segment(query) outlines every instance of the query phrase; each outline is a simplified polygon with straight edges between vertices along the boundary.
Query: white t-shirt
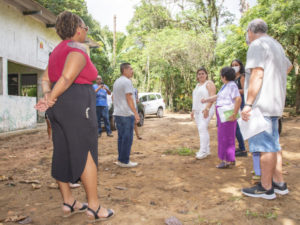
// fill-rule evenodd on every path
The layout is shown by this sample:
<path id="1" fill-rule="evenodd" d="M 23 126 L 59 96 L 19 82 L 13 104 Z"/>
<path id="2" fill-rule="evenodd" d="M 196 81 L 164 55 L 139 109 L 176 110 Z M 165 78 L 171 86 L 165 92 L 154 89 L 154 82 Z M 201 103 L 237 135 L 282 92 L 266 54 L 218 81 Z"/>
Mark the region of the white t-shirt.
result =
<path id="1" fill-rule="evenodd" d="M 284 108 L 285 103 L 286 91 L 287 71 L 291 64 L 289 60 L 285 55 L 284 51 L 282 47 L 277 41 L 272 38 L 268 36 L 262 36 L 251 43 L 248 50 L 247 55 L 246 72 L 244 89 L 245 93 L 245 101 L 247 100 L 247 96 L 250 76 L 251 74 L 251 69 L 256 68 L 264 68 L 264 73 L 262 86 L 259 92 L 253 105 L 256 107 L 258 107 L 264 116 L 281 116 Z"/>
<path id="2" fill-rule="evenodd" d="M 126 95 L 126 94 L 131 93 L 132 95 L 133 102 L 135 102 L 134 95 L 134 89 L 131 80 L 126 77 L 122 75 L 122 76 L 115 81 L 113 87 L 113 100 L 114 110 L 113 115 L 118 116 L 129 116 L 134 115 L 127 102 Z"/>

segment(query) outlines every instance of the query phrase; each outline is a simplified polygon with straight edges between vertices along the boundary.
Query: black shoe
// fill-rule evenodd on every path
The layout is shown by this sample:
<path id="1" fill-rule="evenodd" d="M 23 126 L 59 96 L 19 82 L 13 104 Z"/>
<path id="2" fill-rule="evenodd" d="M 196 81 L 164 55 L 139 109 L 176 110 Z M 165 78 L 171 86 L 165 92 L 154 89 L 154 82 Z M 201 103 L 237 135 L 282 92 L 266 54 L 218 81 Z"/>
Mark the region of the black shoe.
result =
<path id="1" fill-rule="evenodd" d="M 258 183 L 257 185 L 250 188 L 244 188 L 242 189 L 242 193 L 247 196 L 252 197 L 268 199 L 268 200 L 275 199 L 276 197 L 275 192 L 274 194 L 274 190 L 273 186 L 270 190 L 266 190 L 266 189 L 262 187 L 261 183 Z"/>
<path id="2" fill-rule="evenodd" d="M 247 157 L 247 152 L 248 151 L 239 149 L 235 151 L 235 156 L 238 157 Z"/>
<path id="3" fill-rule="evenodd" d="M 287 187 L 287 184 L 285 183 L 284 182 L 283 186 L 279 186 L 277 183 L 273 182 L 272 183 L 274 190 L 274 192 L 281 195 L 285 195 L 289 193 L 289 191 Z"/>
<path id="4" fill-rule="evenodd" d="M 110 133 L 106 135 L 109 137 L 113 137 L 113 135 L 114 134 Z"/>

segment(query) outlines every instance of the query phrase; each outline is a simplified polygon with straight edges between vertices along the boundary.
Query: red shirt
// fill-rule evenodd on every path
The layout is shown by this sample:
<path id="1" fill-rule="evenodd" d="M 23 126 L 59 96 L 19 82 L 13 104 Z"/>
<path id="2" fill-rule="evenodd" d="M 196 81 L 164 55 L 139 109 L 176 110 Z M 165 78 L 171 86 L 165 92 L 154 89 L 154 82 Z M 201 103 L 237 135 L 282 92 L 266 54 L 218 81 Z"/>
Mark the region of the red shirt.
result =
<path id="1" fill-rule="evenodd" d="M 92 83 L 96 78 L 98 73 L 96 68 L 91 61 L 88 55 L 84 51 L 77 47 L 76 46 L 77 43 L 70 40 L 64 40 L 54 49 L 49 58 L 48 71 L 48 75 L 51 82 L 57 82 L 60 77 L 61 77 L 63 69 L 64 69 L 65 62 L 67 57 L 70 52 L 78 52 L 82 54 L 85 58 L 86 60 L 86 64 L 85 66 L 78 75 L 74 82 L 74 83 L 81 84 L 92 84 Z"/>

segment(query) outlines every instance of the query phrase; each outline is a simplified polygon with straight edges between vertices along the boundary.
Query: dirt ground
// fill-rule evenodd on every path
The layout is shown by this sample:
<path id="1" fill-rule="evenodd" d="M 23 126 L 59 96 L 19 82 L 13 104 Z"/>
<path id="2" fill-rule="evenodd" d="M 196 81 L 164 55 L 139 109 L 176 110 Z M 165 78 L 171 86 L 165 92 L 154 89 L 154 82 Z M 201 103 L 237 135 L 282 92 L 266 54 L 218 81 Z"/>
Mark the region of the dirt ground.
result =
<path id="1" fill-rule="evenodd" d="M 113 208 L 117 215 L 109 221 L 98 223 L 105 225 L 156 225 L 165 224 L 165 219 L 175 215 L 184 225 L 213 224 L 246 224 L 274 224 L 295 225 L 300 223 L 300 117 L 294 117 L 284 118 L 281 139 L 284 155 L 284 166 L 285 176 L 290 192 L 287 196 L 279 196 L 274 200 L 255 199 L 242 196 L 239 189 L 251 185 L 252 156 L 237 158 L 237 163 L 235 167 L 225 170 L 219 170 L 214 167 L 218 164 L 217 149 L 217 131 L 215 119 L 210 122 L 211 145 L 211 154 L 208 158 L 201 160 L 196 160 L 193 154 L 186 156 L 179 154 L 171 154 L 182 148 L 188 148 L 196 151 L 199 147 L 199 138 L 195 123 L 191 121 L 188 114 L 167 114 L 161 119 L 153 117 L 146 118 L 144 126 L 140 130 L 143 140 L 138 140 L 134 137 L 131 160 L 141 163 L 137 168 L 119 168 L 115 164 L 117 157 L 117 132 L 113 131 L 114 137 L 110 138 L 103 134 L 99 141 L 99 154 L 98 191 L 102 205 Z M 0 182 L 0 224 L 16 224 L 16 222 L 3 222 L 7 218 L 17 215 L 29 216 L 32 220 L 31 224 L 47 225 L 85 224 L 86 216 L 82 213 L 66 219 L 61 217 L 61 208 L 62 200 L 58 189 L 49 189 L 49 185 L 54 182 L 50 175 L 51 167 L 52 145 L 47 136 L 45 127 L 34 130 L 10 135 L 0 135 L 0 174 L 11 179 Z M 78 200 L 85 202 L 85 193 L 82 187 L 72 190 Z M 35 190 L 31 184 L 20 182 L 38 180 L 41 187 Z"/>

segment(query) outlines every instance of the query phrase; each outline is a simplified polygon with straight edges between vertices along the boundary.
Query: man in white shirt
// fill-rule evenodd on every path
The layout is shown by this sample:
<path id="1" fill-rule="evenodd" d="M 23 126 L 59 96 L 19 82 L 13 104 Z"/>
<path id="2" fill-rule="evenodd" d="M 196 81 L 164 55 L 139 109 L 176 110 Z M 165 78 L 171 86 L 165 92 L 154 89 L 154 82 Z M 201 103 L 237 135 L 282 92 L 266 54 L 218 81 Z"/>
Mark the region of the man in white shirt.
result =
<path id="1" fill-rule="evenodd" d="M 247 33 L 250 44 L 247 54 L 245 85 L 245 105 L 242 111 L 242 118 L 247 121 L 251 115 L 252 107 L 258 108 L 261 112 L 268 123 L 270 128 L 248 139 L 250 152 L 260 152 L 261 174 L 261 183 L 253 187 L 242 189 L 242 193 L 251 197 L 258 197 L 268 199 L 272 199 L 276 198 L 275 193 L 283 195 L 288 193 L 287 184 L 284 182 L 282 174 L 282 157 L 281 148 L 279 143 L 278 124 L 278 117 L 282 116 L 285 103 L 287 74 L 292 69 L 292 65 L 286 56 L 282 47 L 276 40 L 267 35 L 267 25 L 262 19 L 255 19 L 249 23 Z"/>
<path id="2" fill-rule="evenodd" d="M 134 167 L 138 165 L 138 163 L 130 161 L 130 155 L 133 138 L 134 122 L 139 122 L 139 116 L 135 106 L 134 89 L 132 83 L 130 79 L 133 75 L 133 69 L 129 63 L 121 63 L 120 68 L 121 76 L 114 82 L 113 89 L 113 95 L 114 115 L 118 132 L 118 153 L 119 153 L 117 165 L 124 167 Z"/>

